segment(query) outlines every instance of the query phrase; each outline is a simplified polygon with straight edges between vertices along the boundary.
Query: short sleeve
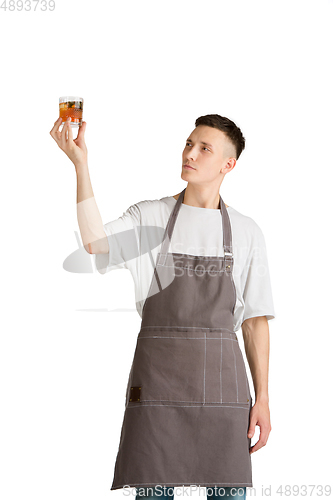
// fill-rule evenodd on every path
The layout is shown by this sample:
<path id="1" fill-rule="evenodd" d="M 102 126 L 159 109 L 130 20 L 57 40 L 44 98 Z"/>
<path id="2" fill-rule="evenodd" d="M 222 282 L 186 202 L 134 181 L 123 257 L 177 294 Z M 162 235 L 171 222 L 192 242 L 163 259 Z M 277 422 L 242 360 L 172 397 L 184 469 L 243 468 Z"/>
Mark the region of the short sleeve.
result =
<path id="1" fill-rule="evenodd" d="M 262 316 L 266 316 L 268 320 L 275 318 L 275 314 L 272 293 L 266 246 L 264 236 L 259 226 L 255 224 L 252 242 L 251 249 L 245 271 L 247 274 L 245 278 L 245 284 L 243 293 L 244 307 L 244 314 L 242 322 L 252 317 Z"/>
<path id="2" fill-rule="evenodd" d="M 109 253 L 105 254 L 93 254 L 97 271 L 101 274 L 104 274 L 115 269 L 119 269 L 128 268 L 127 265 L 128 260 L 135 258 L 139 255 L 139 244 L 136 229 L 141 224 L 141 215 L 139 206 L 136 204 L 131 206 L 124 212 L 122 216 L 115 220 L 107 223 L 103 225 L 104 231 L 107 237 L 109 245 Z"/>

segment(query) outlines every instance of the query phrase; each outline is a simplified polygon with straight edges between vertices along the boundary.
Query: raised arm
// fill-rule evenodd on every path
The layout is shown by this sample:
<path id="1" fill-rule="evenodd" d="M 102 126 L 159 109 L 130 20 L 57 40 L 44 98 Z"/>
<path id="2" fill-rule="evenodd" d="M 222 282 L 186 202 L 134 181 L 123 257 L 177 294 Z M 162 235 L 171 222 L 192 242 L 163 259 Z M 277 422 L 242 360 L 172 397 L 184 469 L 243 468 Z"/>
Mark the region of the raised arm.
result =
<path id="1" fill-rule="evenodd" d="M 66 154 L 73 163 L 75 167 L 77 179 L 77 211 L 78 223 L 84 247 L 89 254 L 105 253 L 109 253 L 109 244 L 104 229 L 102 219 L 95 200 L 89 174 L 87 158 L 87 149 L 84 138 L 86 126 L 86 122 L 83 121 L 78 133 L 77 138 L 73 140 L 73 136 L 71 127 L 69 123 L 70 119 L 65 122 L 61 133 L 59 130 L 62 121 L 59 117 L 50 133 L 50 134 L 59 146 Z"/>

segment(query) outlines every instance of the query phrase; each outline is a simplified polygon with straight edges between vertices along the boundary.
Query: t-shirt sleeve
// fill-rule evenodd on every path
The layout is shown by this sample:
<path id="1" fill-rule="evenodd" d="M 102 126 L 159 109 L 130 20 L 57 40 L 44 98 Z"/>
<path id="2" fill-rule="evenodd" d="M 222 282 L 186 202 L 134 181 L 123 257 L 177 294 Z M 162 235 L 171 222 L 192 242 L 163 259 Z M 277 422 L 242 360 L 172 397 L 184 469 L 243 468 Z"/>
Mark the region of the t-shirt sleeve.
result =
<path id="1" fill-rule="evenodd" d="M 243 293 L 244 307 L 244 312 L 243 321 L 252 317 L 262 316 L 266 316 L 268 320 L 275 318 L 275 314 L 272 293 L 266 246 L 264 236 L 259 226 L 255 223 L 252 239 L 251 249 L 246 268 L 247 274 L 245 278 L 245 284 Z"/>
<path id="2" fill-rule="evenodd" d="M 93 254 L 97 271 L 102 275 L 112 270 L 117 269 L 127 268 L 127 262 L 139 256 L 139 245 L 136 228 L 141 224 L 141 213 L 138 204 L 134 204 L 125 211 L 122 216 L 115 220 L 107 223 L 103 225 L 104 231 L 107 237 L 109 245 L 109 252 L 106 254 Z"/>

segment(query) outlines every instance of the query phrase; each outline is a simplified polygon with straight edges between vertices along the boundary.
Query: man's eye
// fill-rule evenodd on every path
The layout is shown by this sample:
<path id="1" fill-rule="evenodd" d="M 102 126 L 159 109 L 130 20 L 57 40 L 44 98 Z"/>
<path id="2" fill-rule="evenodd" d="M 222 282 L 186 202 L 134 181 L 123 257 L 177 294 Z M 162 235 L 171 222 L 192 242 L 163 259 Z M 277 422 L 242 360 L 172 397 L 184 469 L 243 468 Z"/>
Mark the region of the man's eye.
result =
<path id="1" fill-rule="evenodd" d="M 186 141 L 186 146 L 191 145 L 191 143 L 187 142 Z M 207 151 L 211 151 L 207 148 L 206 147 L 202 148 L 205 150 L 206 148 Z"/>

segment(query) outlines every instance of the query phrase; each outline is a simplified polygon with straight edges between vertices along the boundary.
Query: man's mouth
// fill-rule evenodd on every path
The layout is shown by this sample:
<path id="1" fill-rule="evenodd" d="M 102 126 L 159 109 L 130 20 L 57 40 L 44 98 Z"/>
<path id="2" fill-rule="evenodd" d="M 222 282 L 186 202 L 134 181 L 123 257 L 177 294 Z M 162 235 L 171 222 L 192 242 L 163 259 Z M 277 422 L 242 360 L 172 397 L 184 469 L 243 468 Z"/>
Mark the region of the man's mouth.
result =
<path id="1" fill-rule="evenodd" d="M 194 168 L 187 164 L 185 164 L 184 167 L 185 168 L 196 170 Z"/>

